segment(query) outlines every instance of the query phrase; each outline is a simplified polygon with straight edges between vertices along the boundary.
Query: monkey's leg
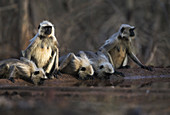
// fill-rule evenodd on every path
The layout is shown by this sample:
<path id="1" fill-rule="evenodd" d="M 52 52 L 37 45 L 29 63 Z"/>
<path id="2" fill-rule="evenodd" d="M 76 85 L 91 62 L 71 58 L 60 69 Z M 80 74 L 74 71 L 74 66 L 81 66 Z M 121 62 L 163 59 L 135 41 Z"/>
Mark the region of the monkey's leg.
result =
<path id="1" fill-rule="evenodd" d="M 24 58 L 25 56 L 25 51 L 23 50 L 22 49 L 21 54 Z"/>
<path id="2" fill-rule="evenodd" d="M 55 56 L 52 68 L 51 69 L 50 74 L 49 74 L 51 78 L 52 78 L 56 77 L 57 79 L 57 75 L 54 75 L 54 73 L 56 69 L 56 56 Z"/>
<path id="3" fill-rule="evenodd" d="M 15 82 L 14 78 L 16 78 L 16 74 L 17 70 L 15 65 L 11 66 L 10 65 L 9 71 L 10 75 L 9 76 L 9 80 L 13 82 L 14 83 Z"/>
<path id="4" fill-rule="evenodd" d="M 133 53 L 134 52 L 132 52 L 128 53 L 128 54 L 133 61 L 138 64 L 141 68 L 146 69 L 150 71 L 152 71 L 152 68 L 147 66 L 143 65 Z"/>
<path id="5" fill-rule="evenodd" d="M 0 66 L 0 72 L 1 74 L 5 74 L 9 69 L 9 64 L 3 64 L 1 65 Z"/>
<path id="6" fill-rule="evenodd" d="M 54 74 L 54 78 L 55 76 L 57 79 L 57 75 L 61 75 L 60 71 L 59 70 L 59 49 L 57 48 L 56 52 L 57 56 L 56 54 L 55 64 L 55 68 L 53 72 L 54 73 L 56 69 L 58 71 L 56 72 L 58 73 Z"/>
<path id="7" fill-rule="evenodd" d="M 59 49 L 57 47 L 56 56 L 56 64 L 55 62 L 56 67 L 55 70 L 56 68 L 58 72 L 59 66 Z"/>
<path id="8" fill-rule="evenodd" d="M 98 50 L 100 51 L 105 55 L 113 66 L 114 66 L 111 56 L 105 49 L 101 49 L 103 50 Z"/>
<path id="9" fill-rule="evenodd" d="M 50 60 L 46 70 L 45 71 L 46 73 L 50 73 L 51 70 L 53 65 L 56 63 L 54 63 L 55 61 L 56 55 L 56 51 Z"/>
<path id="10" fill-rule="evenodd" d="M 67 66 L 73 58 L 75 58 L 77 57 L 73 54 L 75 53 L 69 53 L 66 58 L 62 61 L 59 67 L 59 70 L 61 70 Z"/>
<path id="11" fill-rule="evenodd" d="M 107 55 L 109 58 L 110 63 L 114 66 L 111 56 L 108 52 Z"/>
<path id="12" fill-rule="evenodd" d="M 127 65 L 128 58 L 126 53 L 126 56 L 123 62 L 122 66 L 121 66 L 117 69 L 129 69 L 130 67 L 130 65 Z"/>
<path id="13" fill-rule="evenodd" d="M 0 65 L 0 78 L 8 78 L 9 76 L 9 64 L 5 63 L 5 64 Z"/>
<path id="14" fill-rule="evenodd" d="M 46 75 L 48 78 L 52 78 L 57 77 L 52 75 L 54 74 L 56 67 L 56 52 L 55 52 L 52 57 L 49 61 L 48 65 L 45 71 Z"/>
<path id="15" fill-rule="evenodd" d="M 128 58 L 126 53 L 126 56 L 123 62 L 123 66 L 126 66 L 128 62 Z"/>

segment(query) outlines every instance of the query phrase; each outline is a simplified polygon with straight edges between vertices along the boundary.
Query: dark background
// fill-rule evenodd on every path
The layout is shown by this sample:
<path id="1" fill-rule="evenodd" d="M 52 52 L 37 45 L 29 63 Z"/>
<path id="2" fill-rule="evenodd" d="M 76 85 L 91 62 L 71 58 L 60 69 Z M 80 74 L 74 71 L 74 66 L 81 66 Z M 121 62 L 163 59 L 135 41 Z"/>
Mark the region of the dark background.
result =
<path id="1" fill-rule="evenodd" d="M 136 33 L 137 35 L 134 41 L 134 51 L 139 59 L 146 65 L 161 66 L 165 67 L 170 66 L 170 10 L 170 0 L 104 0 L 0 0 L 0 59 L 12 58 L 19 58 L 21 50 L 24 50 L 28 45 L 30 40 L 37 32 L 39 23 L 44 20 L 48 20 L 52 22 L 55 26 L 55 35 L 56 35 L 60 45 L 60 55 L 66 54 L 70 52 L 76 52 L 80 50 L 88 50 L 97 51 L 99 47 L 103 44 L 106 39 L 114 33 L 118 31 L 120 25 L 124 23 L 136 26 Z M 130 64 L 134 67 L 134 62 Z"/>

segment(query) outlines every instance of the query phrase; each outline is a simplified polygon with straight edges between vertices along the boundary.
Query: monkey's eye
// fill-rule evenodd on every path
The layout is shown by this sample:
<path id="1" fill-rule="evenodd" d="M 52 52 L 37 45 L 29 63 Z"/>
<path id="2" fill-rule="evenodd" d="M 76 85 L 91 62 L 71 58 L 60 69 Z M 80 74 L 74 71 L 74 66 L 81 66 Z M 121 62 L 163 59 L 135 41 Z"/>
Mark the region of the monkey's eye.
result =
<path id="1" fill-rule="evenodd" d="M 40 72 L 39 71 L 35 71 L 34 74 L 35 75 L 39 74 Z"/>
<path id="2" fill-rule="evenodd" d="M 123 26 L 121 29 L 121 33 L 123 33 L 125 29 Z"/>
<path id="3" fill-rule="evenodd" d="M 102 64 L 99 68 L 99 69 L 103 69 L 104 67 Z"/>
<path id="4" fill-rule="evenodd" d="M 86 71 L 86 69 L 87 68 L 83 67 L 82 66 L 81 71 Z"/>

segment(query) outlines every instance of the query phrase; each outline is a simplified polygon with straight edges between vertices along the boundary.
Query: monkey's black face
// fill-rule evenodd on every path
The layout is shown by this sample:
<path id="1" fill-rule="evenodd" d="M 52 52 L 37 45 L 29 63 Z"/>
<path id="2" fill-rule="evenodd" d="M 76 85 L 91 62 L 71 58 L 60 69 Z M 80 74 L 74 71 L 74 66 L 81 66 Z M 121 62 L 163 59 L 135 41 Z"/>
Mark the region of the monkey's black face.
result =
<path id="1" fill-rule="evenodd" d="M 135 36 L 134 29 L 136 28 L 131 28 L 133 29 L 129 29 L 130 37 L 134 37 Z"/>
<path id="2" fill-rule="evenodd" d="M 46 26 L 42 28 L 44 30 L 44 34 L 49 35 L 52 33 L 52 27 L 50 26 Z"/>
<path id="3" fill-rule="evenodd" d="M 122 27 L 120 31 L 121 33 L 121 37 L 124 38 L 126 39 L 124 40 L 128 40 L 130 36 L 131 37 L 133 38 L 135 35 L 135 31 L 134 33 L 135 28 L 133 27 L 134 28 L 126 27 Z"/>

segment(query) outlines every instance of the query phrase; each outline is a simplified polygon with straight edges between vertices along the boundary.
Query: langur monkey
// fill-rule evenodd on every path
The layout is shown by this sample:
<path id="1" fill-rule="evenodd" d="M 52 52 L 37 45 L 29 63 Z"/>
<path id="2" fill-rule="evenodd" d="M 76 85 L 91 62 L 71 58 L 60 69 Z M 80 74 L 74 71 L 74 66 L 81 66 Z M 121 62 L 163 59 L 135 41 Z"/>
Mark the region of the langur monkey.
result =
<path id="1" fill-rule="evenodd" d="M 108 76 L 113 74 L 115 72 L 113 67 L 111 63 L 110 63 L 108 59 L 103 53 L 98 51 L 99 52 L 85 51 L 83 52 L 86 54 L 90 61 L 92 66 L 93 66 L 94 72 L 96 76 L 100 78 L 104 78 L 108 77 Z"/>
<path id="2" fill-rule="evenodd" d="M 45 21 L 41 22 L 38 28 L 38 32 L 35 36 L 35 37 L 30 40 L 31 43 L 29 45 L 24 52 L 23 50 L 22 52 L 23 56 L 28 59 L 33 61 L 37 66 L 39 68 L 43 68 L 47 76 L 51 78 L 52 76 L 52 75 L 56 69 L 58 70 L 59 51 L 58 47 L 59 45 L 57 40 L 54 34 L 54 27 L 52 23 L 48 21 Z M 57 55 L 54 57 L 55 53 Z M 55 58 L 54 60 L 52 59 Z M 53 62 L 50 61 L 52 60 Z"/>
<path id="3" fill-rule="evenodd" d="M 22 57 L 21 58 L 20 60 L 16 59 L 8 59 L 1 61 L 0 62 L 0 76 L 3 78 L 7 78 L 13 82 L 15 82 L 14 78 L 20 78 L 26 80 L 30 80 L 36 85 L 41 84 L 43 80 L 47 79 L 47 75 L 46 77 L 44 70 L 41 68 L 37 68 L 37 67 L 34 62 Z"/>
<path id="4" fill-rule="evenodd" d="M 142 68 L 145 69 L 152 71 L 152 68 L 144 65 L 142 64 L 132 51 L 132 44 L 131 40 L 133 39 L 135 35 L 134 31 L 135 27 L 127 24 L 122 24 L 120 27 L 119 31 L 111 36 L 108 40 L 106 40 L 104 45 L 99 48 L 99 51 L 103 52 L 103 53 L 109 57 L 110 61 L 113 65 L 116 70 L 116 68 L 120 68 L 124 66 L 125 66 L 125 61 L 127 60 L 127 56 L 128 56 L 137 64 Z"/>
<path id="5" fill-rule="evenodd" d="M 64 73 L 76 76 L 78 76 L 79 79 L 88 79 L 90 76 L 91 78 L 94 73 L 94 71 L 89 59 L 87 58 L 86 54 L 82 51 L 81 51 L 76 55 L 73 53 L 69 53 L 68 55 L 60 57 L 59 62 L 60 63 L 59 70 L 62 73 Z"/>

